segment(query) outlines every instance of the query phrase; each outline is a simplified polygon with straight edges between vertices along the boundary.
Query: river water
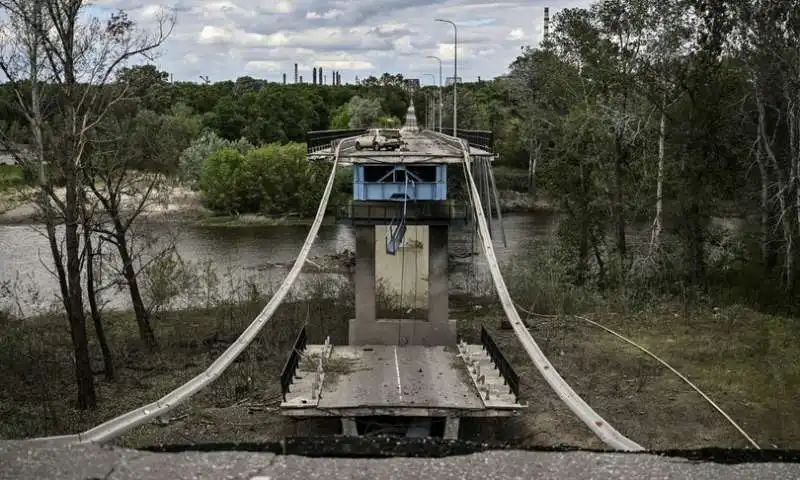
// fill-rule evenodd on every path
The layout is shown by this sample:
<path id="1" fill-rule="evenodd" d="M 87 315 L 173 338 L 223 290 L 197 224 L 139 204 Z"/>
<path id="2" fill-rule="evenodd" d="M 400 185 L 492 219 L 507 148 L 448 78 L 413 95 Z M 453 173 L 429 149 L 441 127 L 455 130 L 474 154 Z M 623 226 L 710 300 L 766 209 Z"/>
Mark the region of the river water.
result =
<path id="1" fill-rule="evenodd" d="M 262 294 L 271 292 L 281 283 L 299 252 L 309 230 L 309 226 L 240 226 L 234 227 L 202 226 L 161 221 L 141 224 L 139 228 L 158 243 L 165 244 L 173 241 L 182 260 L 194 266 L 195 278 L 208 278 L 201 265 L 209 266 L 219 279 L 216 285 L 217 298 L 244 298 L 246 291 L 255 288 Z M 58 283 L 51 272 L 53 263 L 43 227 L 34 225 L 0 225 L 0 307 L 21 316 L 33 315 L 58 307 Z M 505 214 L 502 221 L 508 246 L 503 243 L 496 220 L 494 250 L 501 265 L 526 254 L 531 243 L 551 243 L 557 229 L 558 217 L 553 214 Z M 451 253 L 468 253 L 471 247 L 482 253 L 472 259 L 461 259 L 462 267 L 450 271 L 451 291 L 474 291 L 475 285 L 490 285 L 491 281 L 481 247 L 473 238 L 471 227 L 450 228 L 449 246 Z M 328 255 L 354 249 L 353 229 L 346 225 L 323 225 L 308 257 L 313 261 Z M 321 294 L 320 285 L 327 286 L 349 281 L 344 274 L 315 273 L 310 269 L 300 275 L 290 294 L 296 297 Z M 629 225 L 627 241 L 629 248 L 636 252 L 645 252 L 649 241 L 650 223 Z M 106 309 L 123 310 L 131 308 L 128 293 L 124 288 L 110 288 L 101 294 Z M 174 298 L 169 304 L 173 309 L 199 306 L 210 297 L 196 286 L 192 294 Z M 716 218 L 711 222 L 723 231 L 735 231 L 741 228 L 741 219 Z M 140 241 L 134 248 L 149 251 L 157 250 L 159 246 L 143 248 Z M 106 249 L 110 258 L 115 256 L 109 245 Z M 664 239 L 665 244 L 676 241 Z"/>
<path id="2" fill-rule="evenodd" d="M 274 264 L 290 263 L 296 258 L 308 232 L 309 226 L 255 226 L 215 227 L 159 222 L 142 225 L 148 234 L 164 243 L 166 239 L 175 238 L 177 252 L 183 260 L 197 264 L 210 264 L 222 280 L 224 295 L 244 284 L 258 285 L 263 292 L 280 284 L 288 271 L 287 267 Z M 0 262 L 0 284 L 5 283 L 14 287 L 16 294 L 0 296 L 3 307 L 14 309 L 17 314 L 28 315 L 41 312 L 58 301 L 58 284 L 52 273 L 52 259 L 43 227 L 34 225 L 0 225 Z M 512 214 L 504 216 L 504 228 L 509 246 L 505 247 L 499 234 L 495 243 L 496 254 L 500 262 L 508 261 L 517 253 L 524 252 L 525 245 L 533 239 L 547 237 L 553 234 L 556 223 L 555 217 L 551 215 Z M 352 228 L 345 225 L 328 225 L 321 228 L 309 258 L 355 249 Z M 470 227 L 451 228 L 450 247 L 452 252 L 468 252 L 473 243 Z M 111 289 L 104 292 L 103 299 L 107 302 L 106 309 L 129 309 L 129 301 L 124 290 Z M 292 292 L 300 296 L 311 288 L 310 280 L 320 278 L 320 274 L 303 273 Z M 477 268 L 485 271 L 485 263 L 481 255 L 474 261 Z M 451 276 L 451 281 L 457 283 L 466 281 L 456 273 Z M 342 275 L 322 274 L 340 279 Z"/>

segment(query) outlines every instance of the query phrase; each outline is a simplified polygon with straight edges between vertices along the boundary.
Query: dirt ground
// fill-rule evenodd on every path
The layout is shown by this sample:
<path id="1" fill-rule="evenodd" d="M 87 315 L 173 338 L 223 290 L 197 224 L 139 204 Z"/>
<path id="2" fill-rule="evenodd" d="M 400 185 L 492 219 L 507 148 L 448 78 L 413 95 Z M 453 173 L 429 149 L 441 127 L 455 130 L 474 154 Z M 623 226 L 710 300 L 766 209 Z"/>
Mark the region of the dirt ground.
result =
<path id="1" fill-rule="evenodd" d="M 110 315 L 107 321 L 118 374 L 114 383 L 97 374 L 99 409 L 82 413 L 71 408 L 75 394 L 68 343 L 69 334 L 62 318 L 40 319 L 23 325 L 13 320 L 0 321 L 5 334 L 0 341 L 0 359 L 4 366 L 0 375 L 0 438 L 17 438 L 77 432 L 156 399 L 202 371 L 235 339 L 264 303 L 163 314 L 156 324 L 161 346 L 155 354 L 140 350 L 129 314 Z M 800 400 L 800 348 L 795 344 L 800 328 L 794 320 L 766 316 L 741 308 L 686 311 L 678 307 L 666 306 L 646 313 L 596 314 L 590 317 L 643 344 L 691 379 L 735 419 L 762 447 L 800 448 L 800 419 L 795 413 Z M 648 448 L 746 447 L 745 439 L 688 386 L 644 354 L 600 330 L 572 317 L 529 319 L 532 334 L 563 377 L 601 415 L 624 434 Z M 280 370 L 302 322 L 306 322 L 312 344 L 329 334 L 335 343 L 346 342 L 346 321 L 353 313 L 337 302 L 319 301 L 282 306 L 273 321 L 232 367 L 218 381 L 156 423 L 137 428 L 116 442 L 134 447 L 154 444 L 278 440 L 286 436 L 338 432 L 336 421 L 294 421 L 278 415 Z M 522 446 L 569 445 L 603 449 L 602 443 L 563 405 L 528 360 L 511 330 L 500 329 L 501 312 L 496 305 L 479 309 L 456 304 L 452 316 L 459 319 L 460 336 L 478 344 L 480 325 L 486 325 L 522 379 L 522 400 L 529 405 L 524 415 L 511 419 L 462 422 L 462 434 L 464 438 L 506 440 Z M 95 361 L 98 372 L 103 365 L 99 357 Z"/>

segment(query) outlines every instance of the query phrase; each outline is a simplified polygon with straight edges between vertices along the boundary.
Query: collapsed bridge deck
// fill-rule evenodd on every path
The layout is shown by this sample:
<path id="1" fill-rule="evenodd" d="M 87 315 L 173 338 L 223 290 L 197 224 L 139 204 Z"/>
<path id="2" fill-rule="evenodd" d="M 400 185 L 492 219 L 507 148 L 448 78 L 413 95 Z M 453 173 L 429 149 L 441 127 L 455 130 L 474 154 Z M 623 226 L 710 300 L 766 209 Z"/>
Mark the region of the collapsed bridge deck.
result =
<path id="1" fill-rule="evenodd" d="M 283 375 L 284 399 L 280 407 L 283 415 L 299 417 L 331 416 L 340 417 L 379 416 L 450 417 L 492 417 L 517 415 L 525 406 L 518 402 L 518 378 L 486 333 L 482 345 L 470 345 L 462 342 L 452 347 L 440 347 L 380 345 L 337 346 L 329 345 L 303 345 L 303 332 L 290 357 Z"/>

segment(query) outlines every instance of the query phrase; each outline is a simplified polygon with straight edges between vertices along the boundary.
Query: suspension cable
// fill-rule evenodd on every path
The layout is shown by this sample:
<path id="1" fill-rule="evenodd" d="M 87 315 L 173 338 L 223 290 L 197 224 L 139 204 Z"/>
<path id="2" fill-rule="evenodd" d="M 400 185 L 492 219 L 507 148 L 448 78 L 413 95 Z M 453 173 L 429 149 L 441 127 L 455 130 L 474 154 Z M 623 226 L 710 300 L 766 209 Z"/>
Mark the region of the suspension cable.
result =
<path id="1" fill-rule="evenodd" d="M 615 449 L 629 451 L 644 451 L 642 446 L 623 435 L 592 409 L 563 379 L 541 350 L 522 321 L 510 296 L 499 268 L 478 191 L 470 167 L 470 152 L 468 144 L 460 139 L 455 139 L 460 145 L 474 207 L 476 213 L 484 251 L 500 301 L 512 327 L 526 352 L 536 367 L 561 400 L 604 442 Z"/>
<path id="2" fill-rule="evenodd" d="M 330 174 L 317 210 L 316 217 L 294 264 L 281 285 L 265 307 L 243 332 L 206 370 L 156 401 L 112 419 L 79 434 L 37 439 L 85 443 L 97 443 L 107 441 L 120 436 L 134 428 L 169 412 L 220 377 L 223 373 L 250 344 L 270 319 L 282 302 L 296 280 L 304 264 L 320 228 L 335 181 L 337 167 L 342 145 L 352 138 L 339 141 L 334 151 L 333 160 Z"/>

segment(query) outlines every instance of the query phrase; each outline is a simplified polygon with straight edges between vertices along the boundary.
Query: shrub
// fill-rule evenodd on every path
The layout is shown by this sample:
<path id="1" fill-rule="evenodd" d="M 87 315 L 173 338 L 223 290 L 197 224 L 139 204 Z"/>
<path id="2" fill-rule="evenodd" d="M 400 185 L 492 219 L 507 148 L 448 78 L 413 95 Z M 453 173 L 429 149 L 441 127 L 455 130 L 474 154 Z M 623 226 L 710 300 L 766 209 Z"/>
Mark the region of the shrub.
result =
<path id="1" fill-rule="evenodd" d="M 190 146 L 185 149 L 180 156 L 179 161 L 181 175 L 184 181 L 189 182 L 191 186 L 196 186 L 200 180 L 206 160 L 219 151 L 226 148 L 230 148 L 235 150 L 240 153 L 244 154 L 253 149 L 252 145 L 244 139 L 233 142 L 220 137 L 213 131 L 205 132 L 205 133 L 193 141 Z"/>
<path id="2" fill-rule="evenodd" d="M 200 184 L 206 205 L 213 210 L 224 213 L 260 213 L 269 215 L 288 214 L 309 215 L 315 212 L 328 176 L 328 165 L 308 162 L 306 158 L 306 148 L 304 144 L 292 143 L 284 145 L 273 143 L 244 154 L 232 148 L 225 148 L 210 156 L 204 165 Z"/>
<path id="3" fill-rule="evenodd" d="M 203 193 L 203 200 L 207 207 L 217 212 L 234 213 L 241 212 L 242 200 L 242 190 L 241 185 L 242 169 L 245 159 L 243 154 L 232 148 L 224 148 L 214 153 L 204 162 L 200 182 L 200 188 Z"/>

